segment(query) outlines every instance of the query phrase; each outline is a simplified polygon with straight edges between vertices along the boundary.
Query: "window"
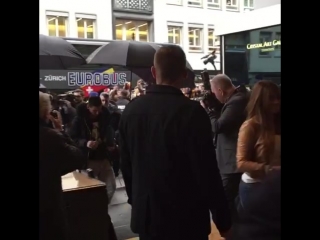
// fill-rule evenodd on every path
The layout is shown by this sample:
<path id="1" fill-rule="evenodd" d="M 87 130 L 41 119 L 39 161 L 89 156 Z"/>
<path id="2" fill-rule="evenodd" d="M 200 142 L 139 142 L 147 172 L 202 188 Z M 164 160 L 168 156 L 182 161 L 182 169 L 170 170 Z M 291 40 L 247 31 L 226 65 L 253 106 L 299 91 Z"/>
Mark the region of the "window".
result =
<path id="1" fill-rule="evenodd" d="M 220 38 L 214 35 L 214 29 L 208 29 L 208 51 L 211 52 L 215 49 L 216 49 L 216 53 L 219 53 L 220 47 Z"/>
<path id="2" fill-rule="evenodd" d="M 277 41 L 277 42 L 275 46 L 274 58 L 275 57 L 276 57 L 280 58 L 281 56 L 281 32 L 276 32 L 275 35 L 275 39 L 273 39 Z"/>
<path id="3" fill-rule="evenodd" d="M 244 0 L 244 9 L 253 9 L 254 7 L 254 0 Z"/>
<path id="4" fill-rule="evenodd" d="M 182 5 L 182 0 L 167 0 L 167 4 L 180 5 Z"/>
<path id="5" fill-rule="evenodd" d="M 76 17 L 77 26 L 78 38 L 82 38 L 91 39 L 96 38 L 95 33 L 95 19 L 84 18 L 80 17 Z"/>
<path id="6" fill-rule="evenodd" d="M 62 37 L 66 37 L 67 35 L 67 19 L 69 19 L 65 16 L 59 16 L 47 15 L 47 22 L 48 34 L 49 36 Z"/>
<path id="7" fill-rule="evenodd" d="M 259 39 L 259 43 L 271 42 L 272 40 L 272 32 L 262 31 L 260 33 Z M 260 48 L 259 55 L 261 57 L 269 57 L 271 52 L 268 50 L 271 48 L 262 48 L 261 50 Z"/>
<path id="8" fill-rule="evenodd" d="M 221 9 L 221 0 L 207 0 L 207 4 L 208 8 L 219 9 Z"/>
<path id="9" fill-rule="evenodd" d="M 188 0 L 188 5 L 191 6 L 202 7 L 202 0 Z"/>
<path id="10" fill-rule="evenodd" d="M 116 22 L 116 39 L 119 40 L 131 40 L 148 42 L 149 40 L 149 23 L 147 22 L 142 21 L 124 20 L 117 19 Z"/>
<path id="11" fill-rule="evenodd" d="M 182 45 L 182 27 L 178 26 L 168 26 L 168 42 L 171 43 L 179 45 Z"/>
<path id="12" fill-rule="evenodd" d="M 201 51 L 202 49 L 202 33 L 203 29 L 198 27 L 190 27 L 188 28 L 189 40 L 189 50 L 192 51 Z"/>
<path id="13" fill-rule="evenodd" d="M 236 11 L 240 10 L 238 8 L 238 0 L 226 0 L 226 9 L 232 11 Z"/>

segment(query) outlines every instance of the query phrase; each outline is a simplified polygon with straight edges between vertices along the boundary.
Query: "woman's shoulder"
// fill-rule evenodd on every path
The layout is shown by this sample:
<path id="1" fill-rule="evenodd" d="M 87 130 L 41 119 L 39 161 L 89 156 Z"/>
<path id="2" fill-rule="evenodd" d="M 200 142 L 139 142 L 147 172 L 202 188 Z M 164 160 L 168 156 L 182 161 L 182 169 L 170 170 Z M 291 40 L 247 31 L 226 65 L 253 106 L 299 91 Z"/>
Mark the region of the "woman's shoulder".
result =
<path id="1" fill-rule="evenodd" d="M 249 119 L 248 119 L 244 122 L 243 123 L 240 129 L 241 130 L 251 130 L 255 131 L 258 130 L 259 125 L 255 119 L 251 118 Z"/>

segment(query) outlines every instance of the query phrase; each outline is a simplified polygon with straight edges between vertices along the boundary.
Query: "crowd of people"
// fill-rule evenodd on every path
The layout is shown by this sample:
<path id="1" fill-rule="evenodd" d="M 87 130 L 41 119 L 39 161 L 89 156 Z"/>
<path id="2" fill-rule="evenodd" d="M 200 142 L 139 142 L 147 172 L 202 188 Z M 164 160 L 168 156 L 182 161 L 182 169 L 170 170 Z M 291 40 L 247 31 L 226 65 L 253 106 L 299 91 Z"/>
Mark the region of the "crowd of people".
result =
<path id="1" fill-rule="evenodd" d="M 149 86 L 140 80 L 134 90 L 134 100 L 130 98 L 131 93 L 125 88 L 100 93 L 92 92 L 86 102 L 82 90 L 74 90 L 70 96 L 62 96 L 58 99 L 39 91 L 40 147 L 40 239 L 67 239 L 62 199 L 61 176 L 74 170 L 91 168 L 98 179 L 106 184 L 109 203 L 116 189 L 115 178 L 121 169 L 128 197 L 128 203 L 132 206 L 131 227 L 133 232 L 139 234 L 140 240 L 207 240 L 211 230 L 211 221 L 214 222 L 222 237 L 231 240 L 274 240 L 281 239 L 280 188 L 281 166 L 280 89 L 274 82 L 264 80 L 257 82 L 250 93 L 234 86 L 229 77 L 223 74 L 216 75 L 210 81 L 211 97 L 216 100 L 207 102 L 202 99 L 200 103 L 190 99 L 190 90 L 178 88 L 186 76 L 186 56 L 181 48 L 174 46 L 167 46 L 159 49 L 156 53 L 151 71 L 157 83 Z M 205 90 L 200 86 L 195 92 L 199 96 Z"/>

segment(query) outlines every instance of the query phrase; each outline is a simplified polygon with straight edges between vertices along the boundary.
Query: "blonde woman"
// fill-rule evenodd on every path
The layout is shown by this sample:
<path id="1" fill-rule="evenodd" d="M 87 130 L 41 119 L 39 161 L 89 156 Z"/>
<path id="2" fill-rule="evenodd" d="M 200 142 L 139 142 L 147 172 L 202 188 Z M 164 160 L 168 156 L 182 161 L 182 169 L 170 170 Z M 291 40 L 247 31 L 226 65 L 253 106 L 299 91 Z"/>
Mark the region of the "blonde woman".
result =
<path id="1" fill-rule="evenodd" d="M 86 160 L 81 151 L 73 144 L 72 140 L 63 133 L 61 118 L 57 115 L 51 115 L 51 108 L 50 96 L 45 93 L 39 92 L 39 175 L 39 204 L 40 220 L 39 218 L 40 239 L 53 240 L 62 240 L 66 239 L 66 220 L 63 209 L 62 196 L 61 176 L 80 168 L 84 165 Z M 49 127 L 49 121 L 51 121 L 55 129 Z"/>
<path id="2" fill-rule="evenodd" d="M 280 170 L 281 160 L 280 140 L 281 136 L 280 121 L 280 90 L 278 86 L 272 82 L 263 80 L 256 83 L 253 88 L 247 108 L 248 114 L 247 120 L 243 124 L 239 133 L 237 149 L 237 164 L 239 171 L 243 172 L 242 179 L 240 183 L 239 192 L 240 202 L 245 208 L 247 198 L 254 189 L 254 188 L 259 187 L 260 183 L 270 171 Z"/>

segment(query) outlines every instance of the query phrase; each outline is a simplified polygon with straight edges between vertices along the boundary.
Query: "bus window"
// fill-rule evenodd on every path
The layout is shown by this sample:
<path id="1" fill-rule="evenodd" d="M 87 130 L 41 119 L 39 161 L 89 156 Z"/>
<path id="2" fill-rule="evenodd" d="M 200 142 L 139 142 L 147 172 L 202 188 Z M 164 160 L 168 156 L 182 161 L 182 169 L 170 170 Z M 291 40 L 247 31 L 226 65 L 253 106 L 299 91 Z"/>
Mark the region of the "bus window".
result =
<path id="1" fill-rule="evenodd" d="M 72 44 L 82 55 L 85 59 L 86 58 L 93 52 L 102 45 L 94 45 L 78 44 Z"/>

